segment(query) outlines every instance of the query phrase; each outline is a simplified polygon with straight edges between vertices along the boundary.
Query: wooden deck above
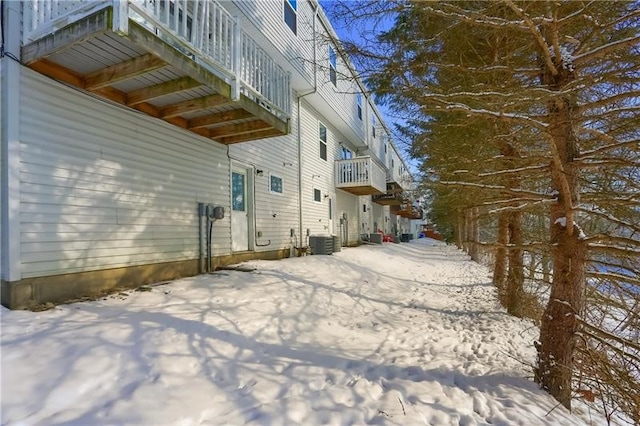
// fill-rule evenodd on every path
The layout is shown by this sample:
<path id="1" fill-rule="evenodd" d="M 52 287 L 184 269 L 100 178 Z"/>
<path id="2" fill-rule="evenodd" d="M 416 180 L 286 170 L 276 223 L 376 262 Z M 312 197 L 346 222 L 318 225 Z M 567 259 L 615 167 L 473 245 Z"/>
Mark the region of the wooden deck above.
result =
<path id="1" fill-rule="evenodd" d="M 404 199 L 403 192 L 404 192 L 403 188 L 395 182 L 387 182 L 387 189 L 384 194 L 374 195 L 371 200 L 376 203 L 381 205 L 398 206 L 404 203 Z"/>
<path id="2" fill-rule="evenodd" d="M 415 220 L 419 220 L 423 218 L 423 211 L 421 208 L 414 206 L 409 203 L 408 203 L 392 207 L 391 212 L 395 214 L 404 218 Z"/>
<path id="3" fill-rule="evenodd" d="M 224 78 L 199 61 L 197 57 L 185 51 L 132 19 L 128 19 L 128 27 L 126 35 L 113 31 L 113 9 L 109 7 L 67 25 L 23 46 L 21 54 L 23 63 L 41 73 L 92 94 L 180 127 L 223 144 L 230 144 L 284 135 L 289 132 L 289 120 L 257 97 L 251 97 L 241 92 L 235 95 L 228 78 Z"/>

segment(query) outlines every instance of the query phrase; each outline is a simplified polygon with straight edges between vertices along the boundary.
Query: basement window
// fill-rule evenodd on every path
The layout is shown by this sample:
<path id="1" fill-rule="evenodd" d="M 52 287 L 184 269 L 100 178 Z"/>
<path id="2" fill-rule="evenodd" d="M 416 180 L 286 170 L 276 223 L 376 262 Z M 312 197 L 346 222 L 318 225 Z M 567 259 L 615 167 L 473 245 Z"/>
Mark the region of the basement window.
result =
<path id="1" fill-rule="evenodd" d="M 269 189 L 270 193 L 278 194 L 282 194 L 283 192 L 283 180 L 281 177 L 274 175 L 270 175 L 269 183 L 270 185 Z"/>

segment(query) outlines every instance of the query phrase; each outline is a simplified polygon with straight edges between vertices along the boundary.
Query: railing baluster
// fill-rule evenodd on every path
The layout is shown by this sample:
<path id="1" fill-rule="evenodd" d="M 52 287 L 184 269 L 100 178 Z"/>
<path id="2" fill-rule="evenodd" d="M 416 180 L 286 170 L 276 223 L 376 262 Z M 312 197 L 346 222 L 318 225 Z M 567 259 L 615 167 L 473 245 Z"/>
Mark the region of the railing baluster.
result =
<path id="1" fill-rule="evenodd" d="M 171 29 L 177 34 L 179 34 L 179 17 L 178 4 L 177 0 L 169 0 L 170 4 L 170 6 L 173 6 L 173 22 L 170 26 L 170 30 Z"/>
<path id="2" fill-rule="evenodd" d="M 188 28 L 187 30 L 188 16 L 188 9 L 189 3 L 185 0 L 183 0 L 182 3 L 182 9 L 181 7 L 182 13 L 182 34 L 185 39 L 191 41 L 189 37 Z"/>
<path id="3" fill-rule="evenodd" d="M 59 16 L 58 11 L 58 1 L 56 0 L 51 0 L 51 15 L 52 17 L 56 17 Z"/>
<path id="4" fill-rule="evenodd" d="M 192 9 L 191 13 L 193 17 L 191 24 L 191 31 L 189 37 L 190 43 L 198 49 L 201 49 L 201 46 L 199 32 L 199 24 L 201 16 L 200 15 L 200 0 L 192 0 L 191 5 L 192 5 Z"/>
<path id="5" fill-rule="evenodd" d="M 45 20 L 44 19 L 44 10 L 45 6 L 44 3 L 40 3 L 36 2 L 35 1 L 37 9 L 35 15 L 37 16 L 36 21 L 36 25 L 40 25 L 44 24 Z"/>
<path id="6" fill-rule="evenodd" d="M 209 56 L 213 57 L 211 53 L 210 39 L 210 23 L 213 17 L 213 12 L 209 6 L 210 2 L 205 1 L 205 10 L 203 14 L 206 18 L 203 27 L 203 49 Z"/>

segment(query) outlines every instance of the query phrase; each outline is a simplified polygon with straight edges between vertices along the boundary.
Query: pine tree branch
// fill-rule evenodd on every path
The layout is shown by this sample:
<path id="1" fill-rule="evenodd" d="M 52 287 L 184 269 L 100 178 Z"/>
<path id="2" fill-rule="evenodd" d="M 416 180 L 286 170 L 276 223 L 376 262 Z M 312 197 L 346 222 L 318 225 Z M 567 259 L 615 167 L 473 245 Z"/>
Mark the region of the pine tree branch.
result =
<path id="1" fill-rule="evenodd" d="M 494 185 L 490 185 L 458 181 L 440 181 L 436 185 L 465 187 L 474 188 L 479 188 L 492 191 L 519 196 L 526 196 L 535 197 L 539 200 L 555 201 L 557 199 L 552 195 L 519 189 L 509 188 L 504 186 Z"/>
<path id="2" fill-rule="evenodd" d="M 619 336 L 617 336 L 600 328 L 594 326 L 577 317 L 578 322 L 584 329 L 588 330 L 585 332 L 592 337 L 594 337 L 611 348 L 615 348 L 621 355 L 628 356 L 640 362 L 640 357 L 636 356 L 617 347 L 608 341 L 612 340 L 626 347 L 628 347 L 640 351 L 640 345 L 634 342 Z"/>
<path id="3" fill-rule="evenodd" d="M 605 57 L 609 53 L 619 49 L 634 45 L 640 42 L 640 35 L 612 42 L 594 49 L 588 52 L 578 55 L 573 58 L 573 62 L 575 66 L 581 66 L 592 60 Z"/>
<path id="4" fill-rule="evenodd" d="M 546 66 L 554 77 L 559 73 L 554 63 L 545 40 L 535 23 L 531 20 L 523 10 L 518 7 L 510 0 L 504 0 L 507 5 L 519 16 L 523 19 L 539 48 L 539 53 L 542 53 Z"/>

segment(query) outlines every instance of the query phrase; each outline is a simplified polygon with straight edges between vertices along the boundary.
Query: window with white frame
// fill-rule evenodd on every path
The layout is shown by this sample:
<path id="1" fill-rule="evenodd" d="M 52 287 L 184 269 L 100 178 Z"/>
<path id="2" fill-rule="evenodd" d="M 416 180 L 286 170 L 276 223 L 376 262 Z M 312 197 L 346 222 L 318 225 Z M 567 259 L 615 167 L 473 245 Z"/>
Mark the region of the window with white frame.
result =
<path id="1" fill-rule="evenodd" d="M 333 86 L 337 86 L 337 56 L 334 48 L 333 47 L 329 47 L 329 65 L 330 81 L 335 85 Z"/>
<path id="2" fill-rule="evenodd" d="M 327 128 L 321 123 L 319 123 L 319 146 L 320 158 L 326 161 L 327 159 Z"/>
<path id="3" fill-rule="evenodd" d="M 269 189 L 270 193 L 278 194 L 282 194 L 283 192 L 283 180 L 281 177 L 271 174 L 270 173 L 269 184 Z"/>
<path id="4" fill-rule="evenodd" d="M 372 115 L 371 117 L 372 133 L 372 137 L 375 138 L 376 138 L 376 120 L 375 115 Z"/>
<path id="5" fill-rule="evenodd" d="M 314 201 L 316 202 L 320 202 L 322 201 L 322 197 L 321 190 L 317 189 L 314 188 Z"/>
<path id="6" fill-rule="evenodd" d="M 341 150 L 340 155 L 341 153 L 341 159 L 345 160 L 350 159 L 354 156 L 353 155 L 352 151 L 347 148 L 343 146 L 341 146 Z"/>
<path id="7" fill-rule="evenodd" d="M 284 20 L 287 26 L 291 29 L 293 33 L 297 35 L 297 0 L 283 0 L 284 4 Z"/>
<path id="8" fill-rule="evenodd" d="M 362 95 L 361 93 L 357 93 L 357 116 L 359 120 L 362 120 Z"/>

